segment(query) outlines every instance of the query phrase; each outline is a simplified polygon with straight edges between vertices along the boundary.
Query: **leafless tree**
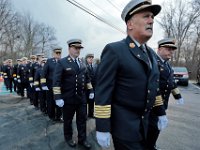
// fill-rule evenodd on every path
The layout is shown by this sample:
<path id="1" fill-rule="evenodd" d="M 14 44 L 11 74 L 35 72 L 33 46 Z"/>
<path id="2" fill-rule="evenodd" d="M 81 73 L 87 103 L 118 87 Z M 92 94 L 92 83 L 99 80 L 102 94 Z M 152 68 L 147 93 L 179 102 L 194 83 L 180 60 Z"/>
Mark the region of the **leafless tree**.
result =
<path id="1" fill-rule="evenodd" d="M 47 53 L 51 46 L 55 45 L 57 41 L 56 42 L 55 32 L 54 28 L 53 28 L 42 23 L 38 23 L 29 15 L 31 14 L 26 14 L 23 18 L 22 16 L 21 25 L 21 29 L 20 38 L 22 43 L 21 54 L 27 56 L 31 55 L 29 54 L 43 53 Z"/>
<path id="2" fill-rule="evenodd" d="M 165 32 L 167 37 L 173 37 L 176 39 L 178 48 L 176 52 L 174 57 L 175 61 L 175 65 L 178 65 L 180 60 L 182 47 L 186 39 L 191 33 L 191 31 L 194 26 L 194 24 L 196 21 L 200 16 L 200 9 L 194 5 L 195 2 L 199 2 L 196 0 L 190 0 L 186 1 L 180 0 L 175 0 L 177 1 L 166 1 L 165 4 L 162 4 L 165 6 L 163 12 L 162 11 L 162 16 L 159 22 L 159 23 Z"/>
<path id="3" fill-rule="evenodd" d="M 24 15 L 19 14 L 15 12 L 11 6 L 10 0 L 0 0 L 0 60 L 1 62 L 6 59 L 8 58 L 12 58 L 14 59 L 18 57 L 19 58 L 23 56 L 28 56 L 31 54 L 40 53 L 44 53 L 48 54 L 48 50 L 52 48 L 55 45 L 57 45 L 57 43 L 55 35 L 55 29 L 43 23 L 39 23 L 33 19 L 33 18 L 28 12 Z"/>
<path id="4" fill-rule="evenodd" d="M 40 24 L 39 27 L 39 31 L 36 37 L 36 40 L 37 50 L 42 53 L 48 54 L 48 51 L 53 47 L 56 45 L 57 45 L 56 40 L 55 33 L 55 29 L 51 27 L 44 24 Z"/>

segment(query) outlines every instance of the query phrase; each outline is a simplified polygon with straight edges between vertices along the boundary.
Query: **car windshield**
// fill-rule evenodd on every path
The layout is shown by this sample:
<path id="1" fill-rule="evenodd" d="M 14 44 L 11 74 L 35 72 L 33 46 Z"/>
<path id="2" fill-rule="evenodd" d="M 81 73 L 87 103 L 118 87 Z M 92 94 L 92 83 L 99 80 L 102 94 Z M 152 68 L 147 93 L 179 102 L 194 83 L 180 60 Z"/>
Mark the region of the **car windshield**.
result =
<path id="1" fill-rule="evenodd" d="M 176 72 L 187 72 L 187 69 L 184 67 L 173 67 L 173 70 Z"/>

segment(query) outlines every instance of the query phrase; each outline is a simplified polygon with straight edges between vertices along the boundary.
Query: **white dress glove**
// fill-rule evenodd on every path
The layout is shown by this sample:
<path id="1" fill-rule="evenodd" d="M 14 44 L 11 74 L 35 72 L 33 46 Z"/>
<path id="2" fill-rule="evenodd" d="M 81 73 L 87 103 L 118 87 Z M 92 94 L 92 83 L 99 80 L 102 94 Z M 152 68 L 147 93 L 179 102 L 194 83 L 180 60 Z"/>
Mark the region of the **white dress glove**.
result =
<path id="1" fill-rule="evenodd" d="M 42 89 L 42 90 L 46 91 L 49 90 L 47 86 L 43 86 Z"/>
<path id="2" fill-rule="evenodd" d="M 96 131 L 96 136 L 98 144 L 103 148 L 109 148 L 110 144 L 110 132 L 102 132 Z"/>
<path id="3" fill-rule="evenodd" d="M 94 99 L 94 93 L 90 93 L 89 95 L 89 99 Z"/>
<path id="4" fill-rule="evenodd" d="M 16 81 L 19 83 L 21 83 L 21 80 L 19 79 Z"/>
<path id="5" fill-rule="evenodd" d="M 17 81 L 17 78 L 14 78 L 15 81 Z"/>
<path id="6" fill-rule="evenodd" d="M 36 89 L 35 87 L 35 91 L 40 91 L 40 88 L 37 87 Z"/>
<path id="7" fill-rule="evenodd" d="M 183 106 L 184 102 L 183 98 L 179 98 L 177 101 L 177 104 L 182 104 Z"/>
<path id="8" fill-rule="evenodd" d="M 63 107 L 64 103 L 64 100 L 63 99 L 60 99 L 56 100 L 56 105 L 60 107 Z"/>
<path id="9" fill-rule="evenodd" d="M 168 121 L 167 116 L 165 115 L 161 116 L 158 116 L 158 120 L 159 118 L 157 125 L 159 130 L 162 131 L 163 129 L 167 127 Z"/>
<path id="10" fill-rule="evenodd" d="M 33 83 L 30 83 L 30 87 L 34 86 L 33 85 Z"/>

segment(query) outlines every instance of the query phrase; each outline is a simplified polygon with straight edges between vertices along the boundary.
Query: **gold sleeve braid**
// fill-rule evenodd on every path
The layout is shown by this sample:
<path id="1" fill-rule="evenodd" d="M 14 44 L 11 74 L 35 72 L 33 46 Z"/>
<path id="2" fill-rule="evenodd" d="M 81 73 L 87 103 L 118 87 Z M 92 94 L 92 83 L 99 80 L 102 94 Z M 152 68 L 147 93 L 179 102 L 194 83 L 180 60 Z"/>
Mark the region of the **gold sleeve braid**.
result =
<path id="1" fill-rule="evenodd" d="M 34 83 L 35 86 L 39 85 L 39 83 L 40 82 L 36 81 Z"/>
<path id="2" fill-rule="evenodd" d="M 111 105 L 103 105 L 105 106 L 99 105 L 95 105 L 95 117 L 98 118 L 110 118 L 111 116 Z"/>
<path id="3" fill-rule="evenodd" d="M 42 83 L 46 83 L 46 78 L 43 78 L 39 81 Z"/>
<path id="4" fill-rule="evenodd" d="M 29 77 L 29 81 L 33 81 L 33 77 Z"/>
<path id="5" fill-rule="evenodd" d="M 61 87 L 53 87 L 53 92 L 56 96 L 56 94 L 61 94 Z"/>
<path id="6" fill-rule="evenodd" d="M 154 107 L 158 106 L 163 105 L 163 100 L 161 95 L 157 96 L 156 95 L 156 99 L 155 102 L 153 106 Z"/>
<path id="7" fill-rule="evenodd" d="M 176 88 L 172 90 L 172 94 L 175 95 L 180 94 L 180 92 L 178 88 Z"/>
<path id="8" fill-rule="evenodd" d="M 87 83 L 87 89 L 92 89 L 93 88 L 91 82 L 89 83 Z"/>

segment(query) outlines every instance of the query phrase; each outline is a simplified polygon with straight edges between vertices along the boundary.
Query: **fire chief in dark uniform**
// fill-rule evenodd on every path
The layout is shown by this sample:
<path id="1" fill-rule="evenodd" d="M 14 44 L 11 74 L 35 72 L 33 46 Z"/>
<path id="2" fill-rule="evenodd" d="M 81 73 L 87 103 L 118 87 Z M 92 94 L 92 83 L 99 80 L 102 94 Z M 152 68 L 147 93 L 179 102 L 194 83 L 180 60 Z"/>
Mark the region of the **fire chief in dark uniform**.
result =
<path id="1" fill-rule="evenodd" d="M 97 73 L 97 79 L 95 101 L 96 133 L 98 143 L 103 147 L 109 147 L 110 143 L 110 132 L 112 135 L 114 146 L 116 150 L 143 150 L 146 146 L 145 142 L 147 133 L 149 112 L 154 105 L 156 112 L 157 116 L 165 116 L 165 111 L 163 105 L 162 99 L 156 98 L 157 94 L 157 90 L 159 90 L 159 71 L 157 66 L 156 53 L 151 48 L 146 45 L 146 43 L 151 37 L 153 33 L 153 25 L 154 17 L 160 12 L 161 8 L 159 5 L 152 5 L 150 1 L 144 0 L 131 0 L 124 9 L 121 16 L 126 23 L 128 36 L 123 40 L 106 45 L 102 53 L 101 60 Z"/>
<path id="2" fill-rule="evenodd" d="M 92 146 L 87 142 L 86 137 L 86 126 L 87 110 L 86 91 L 89 90 L 91 91 L 90 97 L 94 97 L 94 93 L 93 92 L 92 87 L 88 73 L 86 67 L 83 63 L 78 57 L 80 53 L 81 48 L 83 48 L 81 44 L 82 44 L 81 40 L 77 39 L 73 39 L 69 41 L 68 40 L 69 51 L 69 55 L 59 61 L 55 68 L 54 76 L 53 81 L 53 85 L 54 97 L 56 101 L 56 105 L 63 108 L 64 130 L 64 136 L 69 146 L 73 147 L 77 145 L 76 144 L 72 137 L 73 132 L 72 127 L 72 123 L 73 117 L 76 111 L 76 119 L 78 134 L 78 143 L 82 145 L 86 148 L 90 148 Z"/>
<path id="3" fill-rule="evenodd" d="M 53 57 L 48 59 L 44 66 L 42 71 L 41 74 L 41 86 L 43 91 L 46 91 L 47 106 L 47 110 L 49 118 L 54 121 L 61 121 L 61 117 L 62 113 L 61 108 L 60 108 L 55 104 L 53 92 L 53 76 L 55 69 L 57 63 L 60 58 L 61 58 L 62 48 L 58 47 L 57 47 L 53 49 Z"/>
<path id="4" fill-rule="evenodd" d="M 160 72 L 160 91 L 164 104 L 165 109 L 167 109 L 168 105 L 169 98 L 171 93 L 172 93 L 174 97 L 177 101 L 177 103 L 182 104 L 183 104 L 183 99 L 177 86 L 174 79 L 173 72 L 174 72 L 168 61 L 171 59 L 173 53 L 177 48 L 175 44 L 175 40 L 172 38 L 165 38 L 159 41 L 158 40 L 158 44 L 157 59 L 158 65 Z M 147 139 L 148 143 L 148 149 L 151 150 L 157 150 L 156 143 L 157 140 L 160 132 L 160 130 L 157 126 L 158 121 L 158 117 L 154 112 L 154 110 L 152 110 L 150 114 L 149 121 L 149 126 Z"/>

